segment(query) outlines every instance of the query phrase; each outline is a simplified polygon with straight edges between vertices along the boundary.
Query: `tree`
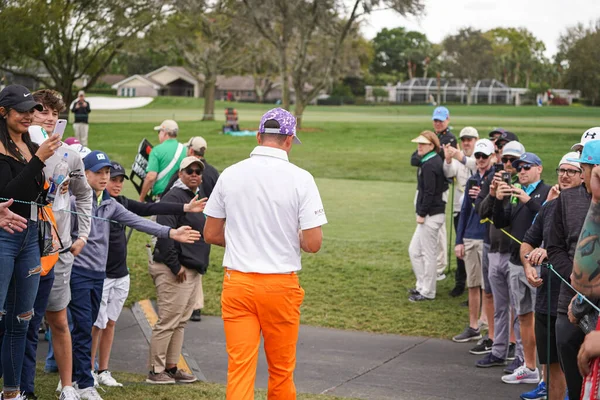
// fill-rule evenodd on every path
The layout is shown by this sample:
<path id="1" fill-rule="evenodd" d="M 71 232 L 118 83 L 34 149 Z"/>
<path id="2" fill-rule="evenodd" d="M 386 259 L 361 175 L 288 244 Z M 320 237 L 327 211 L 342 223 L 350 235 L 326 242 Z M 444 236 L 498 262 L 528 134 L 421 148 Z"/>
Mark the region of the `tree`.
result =
<path id="1" fill-rule="evenodd" d="M 117 54 L 129 40 L 141 34 L 154 22 L 161 18 L 164 2 L 157 0 L 146 1 L 132 0 L 97 0 L 93 1 L 79 0 L 24 0 L 20 1 L 5 1 L 0 13 L 0 69 L 33 78 L 45 86 L 62 92 L 67 105 L 74 99 L 74 82 L 79 79 L 86 78 L 85 90 L 94 85 Z M 47 72 L 49 78 L 41 76 L 40 72 Z"/>
<path id="2" fill-rule="evenodd" d="M 474 83 L 478 80 L 488 77 L 494 63 L 494 57 L 491 41 L 479 30 L 475 30 L 471 28 L 462 28 L 456 35 L 452 35 L 445 38 L 443 44 L 444 50 L 445 68 L 453 77 L 464 80 L 468 87 L 467 103 L 471 105 L 471 90 Z"/>
<path id="3" fill-rule="evenodd" d="M 583 96 L 591 100 L 594 106 L 600 98 L 600 73 L 598 69 L 598 60 L 600 60 L 600 29 L 595 28 L 594 31 L 590 31 L 570 46 L 565 55 L 568 67 L 565 73 L 565 83 L 568 88 L 580 90 Z"/>

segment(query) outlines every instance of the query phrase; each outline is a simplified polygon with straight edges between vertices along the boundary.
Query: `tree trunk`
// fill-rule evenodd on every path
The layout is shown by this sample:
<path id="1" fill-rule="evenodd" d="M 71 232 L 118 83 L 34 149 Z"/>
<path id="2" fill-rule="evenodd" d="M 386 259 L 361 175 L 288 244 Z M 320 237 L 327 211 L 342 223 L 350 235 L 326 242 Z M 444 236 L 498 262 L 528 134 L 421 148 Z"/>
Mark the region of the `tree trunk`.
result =
<path id="1" fill-rule="evenodd" d="M 216 79 L 211 78 L 206 80 L 205 79 L 204 94 L 204 113 L 201 121 L 215 121 L 214 109 L 215 99 L 215 95 Z"/>
<path id="2" fill-rule="evenodd" d="M 301 129 L 302 125 L 303 113 L 305 111 L 306 105 L 306 99 L 302 96 L 298 96 L 297 94 L 296 98 L 295 107 L 296 127 L 298 130 Z"/>
<path id="3" fill-rule="evenodd" d="M 290 104 L 290 96 L 289 77 L 288 66 L 287 53 L 287 49 L 285 48 L 283 49 L 279 49 L 280 55 L 280 72 L 282 83 L 282 108 L 289 110 Z"/>
<path id="4" fill-rule="evenodd" d="M 528 88 L 529 88 L 530 85 L 531 71 L 527 71 L 526 74 L 526 78 L 525 87 Z"/>
<path id="5" fill-rule="evenodd" d="M 59 113 L 59 118 L 68 120 L 69 115 L 71 107 L 71 104 L 76 97 L 73 91 L 73 82 L 59 83 L 57 82 L 56 90 L 63 95 L 63 101 L 64 99 L 66 110 Z"/>
<path id="6" fill-rule="evenodd" d="M 472 103 L 472 88 L 470 82 L 467 87 L 467 104 L 469 107 Z"/>
<path id="7" fill-rule="evenodd" d="M 408 70 L 408 74 L 409 80 L 413 78 L 413 74 L 412 63 L 410 60 L 407 62 Z"/>

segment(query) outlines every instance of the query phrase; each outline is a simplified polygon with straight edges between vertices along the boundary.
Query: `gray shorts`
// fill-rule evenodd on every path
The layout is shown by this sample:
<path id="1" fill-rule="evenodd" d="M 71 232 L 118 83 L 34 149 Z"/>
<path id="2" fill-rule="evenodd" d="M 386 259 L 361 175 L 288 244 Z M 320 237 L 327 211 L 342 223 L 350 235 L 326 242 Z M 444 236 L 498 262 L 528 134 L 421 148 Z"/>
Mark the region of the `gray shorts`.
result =
<path id="1" fill-rule="evenodd" d="M 510 279 L 510 285 L 511 295 L 514 300 L 515 310 L 517 316 L 524 315 L 534 311 L 535 307 L 536 289 L 529 284 L 526 278 L 523 266 L 514 264 L 509 261 Z"/>
<path id="2" fill-rule="evenodd" d="M 59 255 L 59 258 L 54 268 L 55 277 L 52 289 L 51 288 L 47 309 L 47 311 L 56 312 L 63 310 L 68 306 L 71 298 L 70 281 L 72 268 L 74 260 L 74 255 L 70 252 L 66 252 Z"/>

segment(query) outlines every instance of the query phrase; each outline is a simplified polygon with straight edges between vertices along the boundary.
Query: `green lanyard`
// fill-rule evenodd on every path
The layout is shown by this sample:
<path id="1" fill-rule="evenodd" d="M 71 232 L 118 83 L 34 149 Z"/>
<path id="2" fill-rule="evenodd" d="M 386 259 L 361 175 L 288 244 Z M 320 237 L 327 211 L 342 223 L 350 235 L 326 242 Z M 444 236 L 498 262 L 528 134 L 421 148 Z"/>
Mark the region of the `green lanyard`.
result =
<path id="1" fill-rule="evenodd" d="M 422 164 L 429 160 L 437 155 L 438 154 L 434 151 L 432 151 L 428 153 L 422 158 L 420 163 Z"/>

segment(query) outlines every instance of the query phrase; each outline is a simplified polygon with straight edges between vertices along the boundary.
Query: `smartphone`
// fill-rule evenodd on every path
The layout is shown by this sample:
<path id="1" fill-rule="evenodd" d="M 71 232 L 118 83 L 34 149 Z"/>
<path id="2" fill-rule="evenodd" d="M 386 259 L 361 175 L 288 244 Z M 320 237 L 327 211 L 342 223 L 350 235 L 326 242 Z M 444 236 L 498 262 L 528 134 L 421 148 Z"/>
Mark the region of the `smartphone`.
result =
<path id="1" fill-rule="evenodd" d="M 494 164 L 495 173 L 496 172 L 503 171 L 504 169 L 504 164 L 502 163 L 498 163 Z"/>
<path id="2" fill-rule="evenodd" d="M 65 119 L 59 119 L 55 125 L 54 134 L 59 134 L 61 139 L 62 139 L 64 133 L 67 125 L 67 120 Z"/>
<path id="3" fill-rule="evenodd" d="M 502 178 L 501 176 L 502 181 L 506 182 L 509 185 L 513 184 L 512 183 L 512 178 L 510 173 L 508 172 L 502 172 Z"/>
<path id="4" fill-rule="evenodd" d="M 471 189 L 476 186 L 477 186 L 477 182 L 473 179 L 470 179 L 467 182 L 467 186 L 466 191 L 467 195 Z"/>

